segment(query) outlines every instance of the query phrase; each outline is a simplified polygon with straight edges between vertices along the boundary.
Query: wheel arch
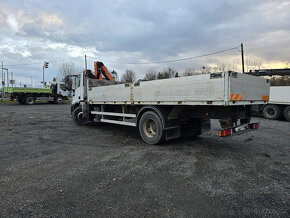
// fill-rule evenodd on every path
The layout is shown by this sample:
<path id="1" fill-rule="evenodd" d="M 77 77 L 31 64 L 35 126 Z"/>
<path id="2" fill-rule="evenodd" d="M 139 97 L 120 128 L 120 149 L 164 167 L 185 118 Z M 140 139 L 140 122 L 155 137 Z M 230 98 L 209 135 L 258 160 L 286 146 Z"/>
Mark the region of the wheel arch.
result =
<path id="1" fill-rule="evenodd" d="M 163 129 L 166 129 L 167 126 L 165 116 L 164 118 L 165 113 L 166 112 L 161 109 L 161 108 L 154 106 L 145 106 L 141 107 L 138 111 L 137 116 L 137 126 L 139 126 L 139 123 L 140 119 L 145 112 L 149 111 L 153 111 L 157 113 L 157 114 L 160 118 L 162 123 Z"/>

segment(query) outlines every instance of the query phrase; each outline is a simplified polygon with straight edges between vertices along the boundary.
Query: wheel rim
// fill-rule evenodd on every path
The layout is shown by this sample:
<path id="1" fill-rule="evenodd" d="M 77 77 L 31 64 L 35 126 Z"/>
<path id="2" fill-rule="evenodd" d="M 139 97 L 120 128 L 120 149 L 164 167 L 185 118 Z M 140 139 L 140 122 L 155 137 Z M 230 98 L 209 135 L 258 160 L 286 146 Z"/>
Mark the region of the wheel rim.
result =
<path id="1" fill-rule="evenodd" d="M 28 104 L 32 104 L 34 101 L 34 99 L 32 98 L 28 98 Z"/>
<path id="2" fill-rule="evenodd" d="M 267 111 L 267 114 L 270 116 L 274 116 L 275 114 L 275 110 L 274 110 L 271 108 L 270 107 Z"/>
<path id="3" fill-rule="evenodd" d="M 83 112 L 82 111 L 78 113 L 77 116 L 78 120 L 82 120 L 83 118 Z"/>
<path id="4" fill-rule="evenodd" d="M 152 119 L 148 119 L 144 122 L 143 126 L 143 130 L 145 134 L 148 138 L 152 138 L 156 136 L 157 132 L 157 127 L 155 121 Z"/>
<path id="5" fill-rule="evenodd" d="M 58 98 L 57 100 L 60 104 L 62 102 L 62 98 Z"/>

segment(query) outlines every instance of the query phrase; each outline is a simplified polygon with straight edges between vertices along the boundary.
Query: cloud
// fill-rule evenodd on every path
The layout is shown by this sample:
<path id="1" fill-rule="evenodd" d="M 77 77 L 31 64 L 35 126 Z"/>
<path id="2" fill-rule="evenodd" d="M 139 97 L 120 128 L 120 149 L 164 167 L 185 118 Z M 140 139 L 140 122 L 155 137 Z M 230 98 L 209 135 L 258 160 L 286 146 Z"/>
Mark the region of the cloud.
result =
<path id="1" fill-rule="evenodd" d="M 15 67 L 10 67 L 15 73 L 24 74 L 29 71 L 33 77 L 41 80 L 39 70 L 44 60 L 60 60 L 87 55 L 95 58 L 89 58 L 89 67 L 96 60 L 112 60 L 124 62 L 147 62 L 188 57 L 202 54 L 239 45 L 244 41 L 246 56 L 255 59 L 259 59 L 267 68 L 271 65 L 276 66 L 290 61 L 289 52 L 289 35 L 290 5 L 288 0 L 239 0 L 235 1 L 221 0 L 217 1 L 207 0 L 202 1 L 192 0 L 167 1 L 143 0 L 138 1 L 120 0 L 85 0 L 81 2 L 64 0 L 60 1 L 28 0 L 24 1 L 10 0 L 8 4 L 0 0 L 0 57 L 6 65 L 26 63 L 40 63 L 40 66 L 34 65 Z M 135 70 L 140 78 L 150 68 L 161 70 L 169 65 L 182 72 L 187 68 L 194 68 L 199 69 L 203 66 L 216 64 L 230 61 L 238 65 L 240 55 L 237 50 L 227 53 L 200 59 L 168 64 L 133 65 L 104 62 L 111 69 L 116 69 L 120 74 L 128 68 Z M 53 62 L 48 70 L 51 76 L 58 75 L 58 68 L 61 62 Z M 84 62 L 82 58 L 73 60 L 75 64 L 83 66 Z"/>

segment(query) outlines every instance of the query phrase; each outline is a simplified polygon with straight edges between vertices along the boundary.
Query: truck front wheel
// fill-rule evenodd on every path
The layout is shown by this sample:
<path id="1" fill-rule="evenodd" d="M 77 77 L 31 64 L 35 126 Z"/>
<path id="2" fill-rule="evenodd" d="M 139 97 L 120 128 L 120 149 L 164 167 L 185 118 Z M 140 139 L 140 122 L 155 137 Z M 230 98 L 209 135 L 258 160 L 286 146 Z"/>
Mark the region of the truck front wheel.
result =
<path id="1" fill-rule="evenodd" d="M 286 120 L 290 121 L 290 106 L 287 106 L 284 110 L 284 116 Z"/>
<path id="2" fill-rule="evenodd" d="M 63 98 L 60 96 L 59 95 L 56 99 L 56 103 L 59 104 L 63 104 Z"/>
<path id="3" fill-rule="evenodd" d="M 160 118 L 157 113 L 156 113 L 152 111 L 146 111 L 141 117 L 139 123 L 139 132 L 141 136 L 141 137 L 145 143 L 154 145 L 162 143 L 164 140 L 165 136 L 161 119 Z"/>
<path id="4" fill-rule="evenodd" d="M 31 105 L 35 104 L 35 98 L 32 96 L 28 96 L 25 101 L 25 102 L 27 105 Z"/>
<path id="5" fill-rule="evenodd" d="M 269 105 L 271 104 L 267 105 L 263 108 L 263 115 L 266 119 L 270 119 L 274 120 L 279 118 L 281 116 L 282 112 L 280 107 L 276 105 Z"/>
<path id="6" fill-rule="evenodd" d="M 72 118 L 75 122 L 75 123 L 79 125 L 83 125 L 84 124 L 86 120 L 85 121 L 84 115 L 82 109 L 82 107 L 78 106 L 80 107 L 75 108 L 73 112 L 72 113 Z"/>

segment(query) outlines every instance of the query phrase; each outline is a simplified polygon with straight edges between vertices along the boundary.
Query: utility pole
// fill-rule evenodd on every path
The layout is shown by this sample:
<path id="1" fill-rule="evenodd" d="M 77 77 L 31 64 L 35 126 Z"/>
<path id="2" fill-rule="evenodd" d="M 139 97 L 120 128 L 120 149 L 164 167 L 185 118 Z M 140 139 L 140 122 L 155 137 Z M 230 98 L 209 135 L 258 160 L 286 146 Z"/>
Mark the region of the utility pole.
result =
<path id="1" fill-rule="evenodd" d="M 8 69 L 6 68 L 2 68 L 2 70 L 6 70 L 7 74 L 7 85 L 9 88 L 9 76 Z M 4 80 L 2 86 L 4 87 L 6 83 L 5 78 L 6 76 L 4 72 L 3 75 Z"/>
<path id="2" fill-rule="evenodd" d="M 244 54 L 243 43 L 241 43 L 241 50 L 242 64 L 242 73 L 244 74 L 245 73 L 244 66 Z"/>
<path id="3" fill-rule="evenodd" d="M 2 72 L 1 83 L 2 87 L 1 96 L 1 100 L 2 102 L 2 97 L 4 93 L 4 87 L 3 74 L 3 60 L 2 62 Z"/>
<path id="4" fill-rule="evenodd" d="M 85 54 L 85 69 L 87 72 L 87 58 Z"/>

